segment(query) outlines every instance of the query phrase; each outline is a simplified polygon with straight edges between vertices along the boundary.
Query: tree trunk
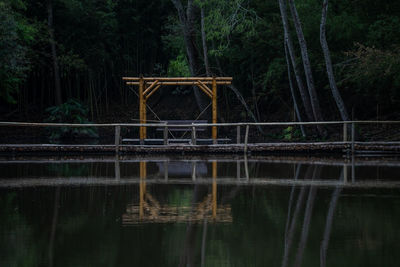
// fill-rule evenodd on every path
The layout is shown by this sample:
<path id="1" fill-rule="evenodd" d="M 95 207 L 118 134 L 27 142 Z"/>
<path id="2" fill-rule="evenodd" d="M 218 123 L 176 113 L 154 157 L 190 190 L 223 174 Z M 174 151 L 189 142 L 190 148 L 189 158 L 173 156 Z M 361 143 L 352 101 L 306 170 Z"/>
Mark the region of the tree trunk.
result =
<path id="1" fill-rule="evenodd" d="M 256 117 L 252 111 L 247 104 L 244 98 L 240 92 L 234 85 L 235 84 L 227 85 L 227 87 L 231 89 L 233 91 L 237 98 L 246 110 L 247 111 L 247 115 L 257 123 L 258 121 Z M 223 75 L 223 73 L 221 65 L 217 57 L 215 57 L 218 69 L 221 75 Z M 258 124 L 257 129 L 258 129 L 260 133 L 264 134 L 264 132 L 260 126 Z"/>
<path id="2" fill-rule="evenodd" d="M 171 0 L 178 12 L 178 15 L 182 29 L 186 50 L 189 65 L 189 69 L 192 76 L 196 76 L 200 74 L 199 73 L 198 52 L 195 45 L 195 40 L 194 15 L 194 11 L 193 0 L 188 0 L 186 9 L 186 13 L 180 0 Z M 204 97 L 200 91 L 196 86 L 193 86 L 194 93 L 198 107 L 202 112 L 207 105 L 205 101 Z"/>
<path id="3" fill-rule="evenodd" d="M 206 40 L 205 28 L 204 17 L 205 17 L 204 13 L 204 9 L 205 8 L 201 7 L 201 34 L 202 38 L 203 54 L 206 76 L 209 77 L 211 76 L 208 59 L 208 52 Z"/>
<path id="4" fill-rule="evenodd" d="M 306 92 L 303 81 L 301 77 L 300 71 L 297 66 L 295 52 L 292 39 L 291 38 L 289 30 L 288 17 L 287 19 L 286 5 L 284 0 L 278 0 L 279 3 L 281 16 L 283 25 L 285 42 L 287 45 L 287 47 L 293 68 L 293 69 L 300 94 L 305 110 L 308 121 L 315 121 L 315 119 L 311 108 L 311 104 L 309 94 Z"/>
<path id="5" fill-rule="evenodd" d="M 310 63 L 307 49 L 307 45 L 304 36 L 299 16 L 293 0 L 289 0 L 289 5 L 294 22 L 294 24 L 296 31 L 300 47 L 306 79 L 309 93 L 311 102 L 311 105 L 316 121 L 323 121 L 323 119 L 319 103 L 318 97 L 316 92 Z"/>
<path id="6" fill-rule="evenodd" d="M 304 121 L 302 119 L 300 110 L 298 106 L 294 89 L 292 81 L 291 71 L 290 64 L 288 56 L 287 46 L 286 42 L 284 42 L 285 54 L 286 61 L 287 63 L 288 75 L 289 85 L 291 93 L 294 106 L 297 118 L 299 122 L 300 122 Z M 306 133 L 303 125 L 300 125 L 300 127 L 302 134 L 303 137 L 306 137 Z"/>
<path id="7" fill-rule="evenodd" d="M 55 101 L 56 105 L 58 105 L 62 104 L 62 101 L 61 86 L 59 68 L 56 49 L 54 33 L 53 22 L 53 9 L 52 0 L 47 0 L 48 23 L 48 28 L 50 40 L 51 50 L 52 59 L 53 63 L 53 67 L 55 87 Z"/>
<path id="8" fill-rule="evenodd" d="M 326 24 L 328 5 L 328 0 L 324 0 L 323 4 L 321 20 L 320 29 L 320 41 L 324 56 L 326 64 L 326 68 L 329 81 L 332 94 L 340 113 L 341 117 L 343 121 L 349 121 L 349 116 L 346 108 L 340 93 L 338 89 L 336 84 L 332 66 L 331 58 L 329 49 L 328 44 L 326 38 Z"/>

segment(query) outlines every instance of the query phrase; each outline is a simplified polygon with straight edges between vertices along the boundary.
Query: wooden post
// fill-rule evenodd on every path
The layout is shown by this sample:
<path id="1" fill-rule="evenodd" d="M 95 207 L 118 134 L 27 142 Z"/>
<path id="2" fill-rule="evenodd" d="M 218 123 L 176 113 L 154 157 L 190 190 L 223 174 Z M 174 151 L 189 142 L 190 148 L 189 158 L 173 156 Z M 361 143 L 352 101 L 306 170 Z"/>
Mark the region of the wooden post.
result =
<path id="1" fill-rule="evenodd" d="M 196 130 L 195 126 L 192 126 L 192 141 L 191 139 L 192 145 L 196 145 L 197 144 L 196 137 Z"/>
<path id="2" fill-rule="evenodd" d="M 212 123 L 217 123 L 217 86 L 215 77 L 213 77 L 212 84 Z M 212 135 L 213 143 L 216 144 L 217 144 L 217 126 L 212 126 Z"/>
<path id="3" fill-rule="evenodd" d="M 141 124 L 144 123 L 144 118 L 143 114 L 144 108 L 143 109 L 144 101 L 143 91 L 144 87 L 144 80 L 142 75 L 140 75 L 139 82 L 139 112 L 140 122 Z M 140 126 L 139 135 L 140 140 L 140 144 L 143 145 L 144 143 L 144 127 L 142 126 Z"/>
<path id="4" fill-rule="evenodd" d="M 164 129 L 163 138 L 164 136 L 164 145 L 168 145 L 168 126 L 165 126 Z"/>
<path id="5" fill-rule="evenodd" d="M 355 126 L 354 121 L 351 126 L 351 149 L 352 155 L 354 155 L 355 149 L 355 143 L 354 145 L 355 139 Z"/>
<path id="6" fill-rule="evenodd" d="M 237 128 L 237 144 L 240 144 L 241 138 L 241 132 L 240 125 L 238 125 Z"/>
<path id="7" fill-rule="evenodd" d="M 147 109 L 146 100 L 147 99 L 143 98 L 143 123 L 146 123 L 147 119 Z M 147 128 L 145 125 L 143 128 L 143 138 L 146 139 L 147 137 Z"/>
<path id="8" fill-rule="evenodd" d="M 115 126 L 115 151 L 118 156 L 119 151 L 120 139 L 120 133 L 121 127 L 119 126 Z"/>
<path id="9" fill-rule="evenodd" d="M 347 142 L 348 138 L 347 133 L 347 126 L 348 128 L 347 123 L 344 123 L 343 126 L 343 142 Z"/>
<path id="10" fill-rule="evenodd" d="M 217 177 L 217 163 L 218 162 L 214 161 L 212 163 L 212 174 L 213 178 L 212 191 L 212 217 L 215 221 L 216 218 L 217 212 L 217 181 L 216 183 Z"/>
<path id="11" fill-rule="evenodd" d="M 245 153 L 247 153 L 248 137 L 249 133 L 249 125 L 246 125 L 245 137 L 244 152 Z"/>

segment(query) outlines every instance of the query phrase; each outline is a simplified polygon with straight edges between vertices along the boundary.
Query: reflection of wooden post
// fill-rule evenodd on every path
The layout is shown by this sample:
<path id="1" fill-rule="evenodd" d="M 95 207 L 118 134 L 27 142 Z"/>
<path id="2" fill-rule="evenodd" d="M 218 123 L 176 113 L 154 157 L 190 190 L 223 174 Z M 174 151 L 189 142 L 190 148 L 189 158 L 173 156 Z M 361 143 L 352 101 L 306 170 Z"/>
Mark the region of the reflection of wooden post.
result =
<path id="1" fill-rule="evenodd" d="M 116 180 L 120 180 L 120 166 L 119 159 L 119 155 L 116 155 L 115 158 L 115 176 Z"/>
<path id="2" fill-rule="evenodd" d="M 164 177 L 165 181 L 168 181 L 168 162 L 166 161 L 164 161 Z"/>
<path id="3" fill-rule="evenodd" d="M 246 180 L 249 181 L 249 174 L 248 165 L 247 154 L 244 154 L 244 160 L 245 172 Z"/>
<path id="4" fill-rule="evenodd" d="M 142 162 L 141 160 L 140 165 L 140 190 L 139 209 L 139 218 L 142 219 L 144 214 L 144 209 L 143 211 L 144 203 L 144 197 L 146 193 L 146 181 L 145 181 L 147 173 L 146 168 L 146 162 Z"/>
<path id="5" fill-rule="evenodd" d="M 212 190 L 212 217 L 215 221 L 217 213 L 217 163 L 218 162 L 214 161 L 212 163 L 212 175 L 213 179 Z"/>
<path id="6" fill-rule="evenodd" d="M 213 77 L 212 84 L 212 122 L 213 124 L 217 123 L 217 88 L 216 79 L 217 78 Z M 217 142 L 217 126 L 212 126 L 212 135 L 213 143 L 216 144 Z"/>
<path id="7" fill-rule="evenodd" d="M 142 74 L 139 79 L 139 112 L 140 122 L 141 124 L 144 123 L 144 118 L 143 114 L 144 109 L 143 104 L 144 106 L 144 95 L 143 97 L 144 81 Z M 143 144 L 144 142 L 144 127 L 142 126 L 140 126 L 139 134 L 140 136 L 140 143 Z"/>
<path id="8" fill-rule="evenodd" d="M 237 179 L 240 179 L 240 171 L 241 173 L 240 168 L 240 160 L 237 160 Z"/>
<path id="9" fill-rule="evenodd" d="M 196 179 L 196 161 L 192 162 L 192 180 L 195 181 Z"/>
<path id="10" fill-rule="evenodd" d="M 351 174 L 353 184 L 355 181 L 355 165 L 354 161 L 355 157 L 353 153 L 352 157 L 351 168 L 352 173 Z"/>

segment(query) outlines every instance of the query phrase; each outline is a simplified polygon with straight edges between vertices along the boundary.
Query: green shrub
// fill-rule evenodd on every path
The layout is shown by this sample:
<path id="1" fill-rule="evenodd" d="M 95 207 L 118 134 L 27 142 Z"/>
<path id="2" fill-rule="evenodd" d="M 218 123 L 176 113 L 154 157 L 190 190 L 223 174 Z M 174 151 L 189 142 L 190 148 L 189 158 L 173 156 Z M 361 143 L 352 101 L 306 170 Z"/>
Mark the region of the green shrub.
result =
<path id="1" fill-rule="evenodd" d="M 83 124 L 87 124 L 91 123 L 88 119 L 88 108 L 76 100 L 72 99 L 68 99 L 68 101 L 60 105 L 47 108 L 46 111 L 49 115 L 46 121 L 53 123 L 68 123 Z M 86 137 L 97 138 L 98 136 L 97 129 L 88 127 L 49 127 L 48 130 L 50 133 L 50 139 L 71 139 L 81 137 Z"/>

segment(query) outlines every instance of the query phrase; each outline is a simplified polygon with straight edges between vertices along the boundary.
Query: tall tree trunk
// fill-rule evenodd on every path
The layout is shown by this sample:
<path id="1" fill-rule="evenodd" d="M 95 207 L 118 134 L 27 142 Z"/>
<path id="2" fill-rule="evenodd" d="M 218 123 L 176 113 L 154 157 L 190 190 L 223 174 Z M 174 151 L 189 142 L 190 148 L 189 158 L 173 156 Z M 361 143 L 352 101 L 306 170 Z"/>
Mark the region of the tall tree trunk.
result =
<path id="1" fill-rule="evenodd" d="M 338 89 L 336 84 L 332 66 L 331 58 L 329 49 L 328 44 L 326 38 L 326 24 L 328 5 L 328 0 L 324 0 L 323 4 L 321 20 L 320 29 L 320 41 L 324 56 L 326 64 L 326 68 L 329 81 L 332 94 L 343 121 L 349 121 L 349 116 L 346 108 L 340 93 Z"/>
<path id="2" fill-rule="evenodd" d="M 189 65 L 189 69 L 192 76 L 196 76 L 199 75 L 198 51 L 195 45 L 195 39 L 194 16 L 194 11 L 193 0 L 188 0 L 186 9 L 186 13 L 182 5 L 181 0 L 171 0 L 178 12 L 178 15 L 182 29 L 186 50 Z M 196 102 L 201 111 L 207 106 L 204 97 L 198 88 L 195 85 L 193 88 Z"/>
<path id="3" fill-rule="evenodd" d="M 315 119 L 312 111 L 310 99 L 308 92 L 306 92 L 303 81 L 301 77 L 300 71 L 297 66 L 295 52 L 292 39 L 291 38 L 289 30 L 289 26 L 286 9 L 287 11 L 285 0 L 278 0 L 279 3 L 281 16 L 283 25 L 285 42 L 287 45 L 287 47 L 293 68 L 293 69 L 300 94 L 305 110 L 308 121 L 314 121 Z"/>
<path id="4" fill-rule="evenodd" d="M 62 101 L 61 86 L 59 68 L 56 49 L 54 33 L 53 22 L 53 7 L 52 0 L 47 0 L 48 23 L 48 28 L 50 40 L 51 50 L 53 65 L 55 93 L 55 101 L 56 105 L 58 105 L 62 104 Z"/>
<path id="5" fill-rule="evenodd" d="M 204 11 L 204 7 L 201 7 L 201 34 L 202 38 L 203 54 L 206 76 L 209 77 L 211 76 L 208 59 L 208 52 L 206 40 L 205 27 L 204 16 L 205 18 Z"/>
<path id="6" fill-rule="evenodd" d="M 284 41 L 285 55 L 287 66 L 289 85 L 293 102 L 295 110 L 296 115 L 299 122 L 303 122 L 300 110 L 298 106 L 294 89 L 292 81 L 291 71 L 290 64 L 288 56 L 287 45 Z M 302 134 L 303 137 L 306 137 L 306 131 L 305 133 L 304 125 L 300 125 L 300 127 Z"/>
<path id="7" fill-rule="evenodd" d="M 295 6 L 294 0 L 289 0 L 289 5 L 294 22 L 294 24 L 296 31 L 300 47 L 305 75 L 311 102 L 311 106 L 313 110 L 314 116 L 317 121 L 323 121 L 323 119 L 319 103 L 318 97 L 316 92 L 312 73 L 311 66 L 308 54 L 307 46 L 302 29 L 301 22 L 297 10 Z"/>

